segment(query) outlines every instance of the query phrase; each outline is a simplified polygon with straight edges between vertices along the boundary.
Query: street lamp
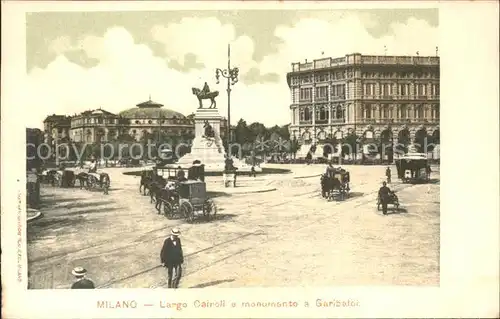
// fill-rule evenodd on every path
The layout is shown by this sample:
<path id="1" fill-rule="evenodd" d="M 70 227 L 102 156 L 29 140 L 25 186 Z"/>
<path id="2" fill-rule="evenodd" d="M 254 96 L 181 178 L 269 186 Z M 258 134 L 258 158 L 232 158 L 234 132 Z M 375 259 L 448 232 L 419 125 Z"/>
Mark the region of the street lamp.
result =
<path id="1" fill-rule="evenodd" d="M 228 99 L 227 106 L 228 104 L 227 127 L 227 153 L 230 157 L 230 145 L 231 141 L 230 128 L 230 98 L 231 86 L 236 84 L 238 82 L 239 68 L 235 67 L 231 69 L 230 60 L 230 44 L 228 44 L 228 62 L 227 69 L 216 68 L 216 83 L 219 84 L 219 80 L 220 76 L 221 76 L 227 79 L 227 93 Z"/>

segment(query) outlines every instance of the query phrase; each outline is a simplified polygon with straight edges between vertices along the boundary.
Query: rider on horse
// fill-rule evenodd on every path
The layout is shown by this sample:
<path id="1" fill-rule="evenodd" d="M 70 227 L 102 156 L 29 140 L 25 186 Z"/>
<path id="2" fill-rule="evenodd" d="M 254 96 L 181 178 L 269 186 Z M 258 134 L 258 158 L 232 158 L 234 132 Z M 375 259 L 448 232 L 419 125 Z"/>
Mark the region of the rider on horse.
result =
<path id="1" fill-rule="evenodd" d="M 205 82 L 203 88 L 200 92 L 199 95 L 202 96 L 206 95 L 206 94 L 210 93 L 210 89 L 207 83 L 208 82 Z"/>

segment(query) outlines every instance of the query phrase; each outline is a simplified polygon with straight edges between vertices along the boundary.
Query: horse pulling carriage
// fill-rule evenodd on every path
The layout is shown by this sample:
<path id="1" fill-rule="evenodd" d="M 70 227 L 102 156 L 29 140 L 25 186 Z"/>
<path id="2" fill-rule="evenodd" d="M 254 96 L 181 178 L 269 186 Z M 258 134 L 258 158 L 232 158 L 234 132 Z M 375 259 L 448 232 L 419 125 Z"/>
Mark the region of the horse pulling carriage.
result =
<path id="1" fill-rule="evenodd" d="M 350 177 L 350 173 L 343 169 L 335 169 L 329 174 L 323 174 L 321 177 L 321 190 L 322 196 L 328 200 L 332 200 L 339 197 L 341 201 L 349 197 L 350 187 L 349 188 Z"/>
<path id="2" fill-rule="evenodd" d="M 213 200 L 207 197 L 206 190 L 206 186 L 205 182 L 197 180 L 188 180 L 186 181 L 178 182 L 176 185 L 175 190 L 172 191 L 171 195 L 166 198 L 162 199 L 164 215 L 170 219 L 177 215 L 179 215 L 184 218 L 189 222 L 192 222 L 196 219 L 202 217 L 208 220 L 215 218 L 217 212 L 217 208 Z"/>
<path id="3" fill-rule="evenodd" d="M 108 174 L 103 172 L 101 173 L 88 173 L 87 176 L 86 187 L 88 190 L 95 189 L 102 189 L 105 195 L 107 195 L 109 191 L 110 183 L 110 178 Z"/>

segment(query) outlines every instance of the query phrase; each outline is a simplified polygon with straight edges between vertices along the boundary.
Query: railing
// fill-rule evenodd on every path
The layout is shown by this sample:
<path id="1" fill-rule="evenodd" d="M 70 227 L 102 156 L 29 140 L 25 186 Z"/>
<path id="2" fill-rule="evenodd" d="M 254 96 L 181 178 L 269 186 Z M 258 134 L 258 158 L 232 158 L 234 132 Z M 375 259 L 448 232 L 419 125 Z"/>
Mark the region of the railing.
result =
<path id="1" fill-rule="evenodd" d="M 345 100 L 345 95 L 342 95 L 338 96 L 331 96 L 331 99 L 332 101 Z"/>
<path id="2" fill-rule="evenodd" d="M 292 63 L 292 72 L 312 70 L 313 69 L 321 69 L 352 64 L 370 64 L 374 65 L 378 64 L 397 65 L 423 65 L 438 66 L 440 63 L 440 57 L 399 56 L 359 56 L 358 62 L 352 63 L 347 63 L 347 58 L 348 56 L 352 57 L 354 55 L 348 55 L 345 57 L 317 59 L 312 62 L 300 63 Z"/>

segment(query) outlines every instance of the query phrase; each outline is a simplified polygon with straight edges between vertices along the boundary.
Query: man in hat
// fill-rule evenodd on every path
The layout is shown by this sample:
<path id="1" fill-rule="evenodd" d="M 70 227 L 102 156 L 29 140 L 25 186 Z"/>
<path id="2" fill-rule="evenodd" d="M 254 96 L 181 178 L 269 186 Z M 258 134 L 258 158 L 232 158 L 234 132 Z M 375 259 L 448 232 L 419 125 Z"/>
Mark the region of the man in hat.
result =
<path id="1" fill-rule="evenodd" d="M 388 166 L 385 173 L 386 175 L 387 180 L 387 184 L 390 184 L 391 182 L 391 176 L 392 176 L 390 167 Z"/>
<path id="2" fill-rule="evenodd" d="M 75 276 L 76 280 L 71 287 L 71 289 L 95 289 L 95 285 L 94 284 L 91 280 L 86 277 L 87 271 L 82 267 L 76 267 L 72 270 L 72 274 Z"/>
<path id="3" fill-rule="evenodd" d="M 177 177 L 178 181 L 185 181 L 186 179 L 184 170 L 182 170 L 181 166 L 178 166 Z"/>
<path id="4" fill-rule="evenodd" d="M 160 257 L 162 265 L 167 268 L 168 278 L 168 288 L 178 288 L 179 282 L 181 278 L 182 274 L 182 265 L 184 261 L 182 247 L 180 237 L 179 239 L 180 231 L 176 228 L 171 230 L 171 234 L 164 242 L 161 252 Z"/>
<path id="5" fill-rule="evenodd" d="M 382 186 L 379 190 L 378 195 L 380 199 L 380 202 L 382 206 L 382 210 L 384 215 L 388 214 L 387 213 L 387 209 L 390 198 L 391 191 L 386 185 L 388 184 L 384 181 Z"/>

